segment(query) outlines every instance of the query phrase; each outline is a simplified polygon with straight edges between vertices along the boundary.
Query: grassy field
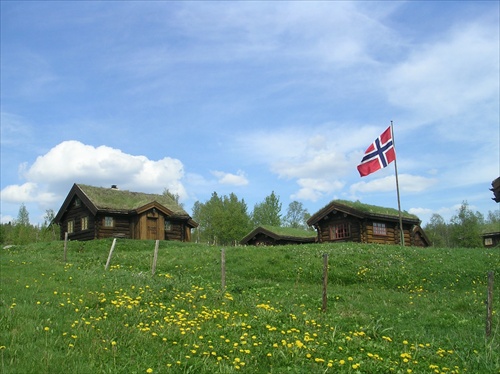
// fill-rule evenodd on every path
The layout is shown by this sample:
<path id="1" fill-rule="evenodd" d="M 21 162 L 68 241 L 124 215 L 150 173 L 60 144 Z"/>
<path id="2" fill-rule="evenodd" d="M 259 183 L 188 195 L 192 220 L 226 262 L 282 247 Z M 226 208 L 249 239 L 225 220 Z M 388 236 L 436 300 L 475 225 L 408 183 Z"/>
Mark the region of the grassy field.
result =
<path id="1" fill-rule="evenodd" d="M 104 269 L 112 241 L 69 242 L 67 262 L 63 262 L 63 242 L 53 242 L 1 249 L 0 322 L 1 373 L 233 373 L 237 372 L 258 373 L 500 373 L 500 249 L 426 249 L 344 243 L 323 245 L 318 244 L 276 247 L 226 247 L 226 289 L 221 291 L 221 248 L 187 243 L 161 242 L 156 274 L 151 275 L 154 241 L 118 240 L 108 272 Z M 493 328 L 490 338 L 485 336 L 487 277 L 489 271 L 495 271 Z M 327 310 L 322 312 L 323 253 L 329 256 Z"/>

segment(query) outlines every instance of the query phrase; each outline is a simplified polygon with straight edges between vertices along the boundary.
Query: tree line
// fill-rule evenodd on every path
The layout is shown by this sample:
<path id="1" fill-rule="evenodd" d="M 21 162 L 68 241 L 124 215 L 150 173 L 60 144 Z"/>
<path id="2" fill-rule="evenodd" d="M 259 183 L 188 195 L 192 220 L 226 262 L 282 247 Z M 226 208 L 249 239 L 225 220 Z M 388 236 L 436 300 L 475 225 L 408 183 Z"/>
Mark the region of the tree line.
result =
<path id="1" fill-rule="evenodd" d="M 54 211 L 51 209 L 46 210 L 46 214 L 44 216 L 44 222 L 40 225 L 34 225 L 30 223 L 29 217 L 29 213 L 25 205 L 21 203 L 17 218 L 11 222 L 0 225 L 0 243 L 5 244 L 18 245 L 41 241 L 50 241 L 59 239 L 60 235 L 60 229 L 58 225 L 52 223 L 55 216 Z"/>
<path id="2" fill-rule="evenodd" d="M 435 247 L 446 247 L 450 248 L 459 247 L 471 248 L 483 246 L 481 234 L 486 231 L 491 232 L 500 232 L 500 210 L 493 211 L 489 211 L 486 218 L 478 211 L 474 212 L 465 200 L 457 211 L 455 215 L 453 215 L 448 223 L 443 218 L 441 215 L 434 213 L 424 228 L 424 231 Z"/>
<path id="3" fill-rule="evenodd" d="M 200 225 L 195 229 L 193 237 L 195 241 L 215 245 L 232 245 L 236 244 L 255 227 L 265 225 L 271 226 L 310 229 L 306 222 L 310 215 L 301 202 L 295 201 L 290 203 L 284 216 L 281 215 L 282 205 L 279 197 L 273 192 L 261 202 L 254 205 L 252 212 L 249 212 L 248 207 L 244 199 L 240 199 L 233 193 L 221 196 L 214 192 L 209 200 L 204 203 L 197 201 L 193 207 L 192 218 Z"/>
<path id="4" fill-rule="evenodd" d="M 199 225 L 192 234 L 193 241 L 215 245 L 235 245 L 255 227 L 265 225 L 269 226 L 299 228 L 306 230 L 314 230 L 306 224 L 311 215 L 300 202 L 294 201 L 289 204 L 284 215 L 282 213 L 282 204 L 279 196 L 273 190 L 262 202 L 255 204 L 250 212 L 247 204 L 244 199 L 239 199 L 235 193 L 220 196 L 214 191 L 208 201 L 204 202 L 196 201 L 193 206 L 192 217 Z M 481 234 L 486 230 L 490 231 L 500 231 L 500 210 L 490 211 L 485 218 L 479 211 L 473 212 L 465 200 L 450 221 L 446 222 L 441 215 L 434 213 L 423 229 L 435 247 L 479 247 L 483 246 Z M 26 244 L 31 242 L 57 240 L 60 236 L 60 227 L 52 223 L 55 216 L 53 209 L 46 210 L 43 225 L 31 225 L 29 219 L 29 213 L 24 204 L 21 204 L 17 218 L 11 222 L 2 224 L 0 228 L 0 244 Z M 179 203 L 179 197 L 165 189 L 164 194 L 169 196 Z"/>

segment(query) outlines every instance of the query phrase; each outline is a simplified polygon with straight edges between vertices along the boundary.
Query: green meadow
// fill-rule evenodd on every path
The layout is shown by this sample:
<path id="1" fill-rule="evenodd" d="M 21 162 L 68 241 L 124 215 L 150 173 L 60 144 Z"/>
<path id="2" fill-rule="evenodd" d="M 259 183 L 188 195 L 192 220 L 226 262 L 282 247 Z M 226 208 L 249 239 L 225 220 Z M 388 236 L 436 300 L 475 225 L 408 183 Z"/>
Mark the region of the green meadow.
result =
<path id="1" fill-rule="evenodd" d="M 222 286 L 221 247 L 161 241 L 155 275 L 151 274 L 155 242 L 118 239 L 108 271 L 105 267 L 112 241 L 68 242 L 66 262 L 63 258 L 63 241 L 1 248 L 0 321 L 0 364 L 2 373 L 82 373 L 456 373 L 500 373 L 500 249 L 401 248 L 397 246 L 366 245 L 353 243 L 319 244 L 272 247 L 225 247 L 225 290 Z M 488 274 L 492 270 L 496 276 L 493 297 L 492 335 L 486 337 Z M 323 255 L 328 254 L 327 305 L 323 311 Z"/>

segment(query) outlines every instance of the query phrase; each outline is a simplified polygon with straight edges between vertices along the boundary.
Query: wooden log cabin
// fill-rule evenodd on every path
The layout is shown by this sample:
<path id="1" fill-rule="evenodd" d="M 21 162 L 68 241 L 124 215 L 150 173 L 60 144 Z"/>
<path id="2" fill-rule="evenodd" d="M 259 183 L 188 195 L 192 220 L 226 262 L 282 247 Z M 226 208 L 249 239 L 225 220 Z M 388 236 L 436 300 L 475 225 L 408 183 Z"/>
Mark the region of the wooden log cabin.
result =
<path id="1" fill-rule="evenodd" d="M 360 203 L 359 201 L 354 202 L 343 200 L 334 200 L 314 214 L 307 222 L 308 226 L 313 226 L 316 230 L 318 243 L 350 241 L 364 243 L 394 244 L 401 245 L 401 239 L 398 210 Z M 420 226 L 420 221 L 417 216 L 402 211 L 402 217 L 405 246 L 428 247 L 431 243 Z"/>
<path id="2" fill-rule="evenodd" d="M 278 227 L 266 225 L 262 225 L 257 227 L 244 237 L 239 244 L 246 245 L 264 246 L 277 245 L 295 244 L 310 243 L 314 243 L 316 235 L 314 231 L 310 231 L 301 229 L 285 227 Z"/>
<path id="3" fill-rule="evenodd" d="M 61 240 L 68 232 L 68 238 L 72 240 L 88 240 L 115 237 L 134 239 L 173 240 L 187 242 L 191 241 L 191 229 L 199 225 L 169 196 L 119 190 L 115 185 L 110 188 L 97 187 L 81 184 L 74 184 L 54 219 L 54 223 L 59 224 L 61 228 Z"/>

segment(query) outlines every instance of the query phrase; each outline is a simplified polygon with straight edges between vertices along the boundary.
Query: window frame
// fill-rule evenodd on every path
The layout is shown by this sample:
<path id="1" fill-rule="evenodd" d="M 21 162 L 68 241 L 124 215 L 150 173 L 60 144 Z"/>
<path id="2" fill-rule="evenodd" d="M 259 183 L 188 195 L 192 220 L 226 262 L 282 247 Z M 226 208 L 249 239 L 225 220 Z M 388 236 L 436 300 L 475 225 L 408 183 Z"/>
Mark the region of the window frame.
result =
<path id="1" fill-rule="evenodd" d="M 114 217 L 110 216 L 105 216 L 103 219 L 103 226 L 106 228 L 113 228 L 114 226 Z"/>
<path id="2" fill-rule="evenodd" d="M 75 221 L 73 220 L 68 220 L 67 225 L 67 230 L 66 230 L 68 234 L 71 234 L 75 232 Z"/>
<path id="3" fill-rule="evenodd" d="M 373 222 L 373 235 L 380 236 L 387 236 L 387 226 L 385 222 Z"/>
<path id="4" fill-rule="evenodd" d="M 85 216 L 81 218 L 81 229 L 82 231 L 87 230 L 89 229 L 88 225 L 89 221 L 89 217 L 87 216 Z"/>
<path id="5" fill-rule="evenodd" d="M 172 222 L 170 220 L 166 219 L 164 221 L 164 230 L 167 231 L 172 231 L 173 227 Z"/>
<path id="6" fill-rule="evenodd" d="M 343 223 L 337 223 L 331 224 L 329 228 L 330 230 L 330 236 L 331 240 L 341 240 L 346 239 L 351 237 L 351 227 L 350 223 L 346 222 L 341 222 Z"/>

